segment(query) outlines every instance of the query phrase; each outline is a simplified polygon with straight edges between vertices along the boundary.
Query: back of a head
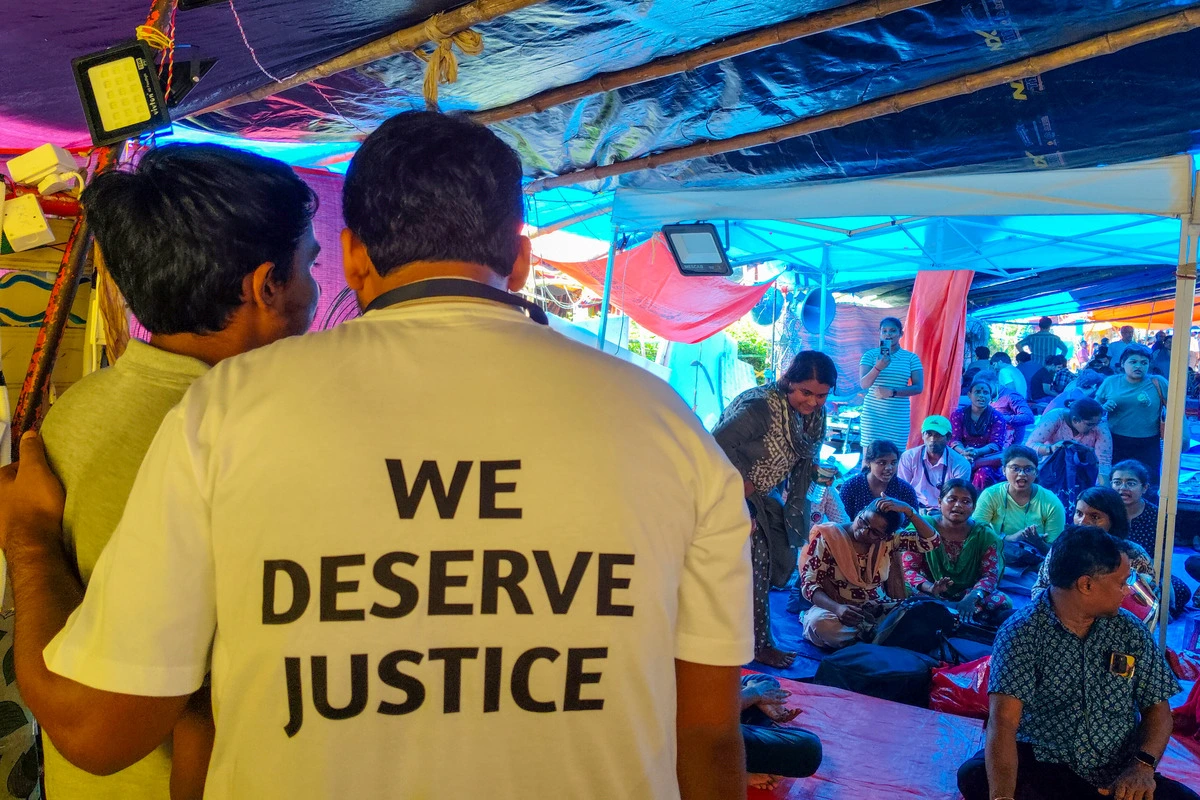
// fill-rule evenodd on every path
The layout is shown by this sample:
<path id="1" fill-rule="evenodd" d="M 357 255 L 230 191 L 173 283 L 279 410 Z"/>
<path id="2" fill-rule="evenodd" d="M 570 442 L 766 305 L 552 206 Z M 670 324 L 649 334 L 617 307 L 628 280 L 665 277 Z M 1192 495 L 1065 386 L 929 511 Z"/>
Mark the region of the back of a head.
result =
<path id="1" fill-rule="evenodd" d="M 1048 559 L 1048 573 L 1050 585 L 1062 589 L 1071 589 L 1082 576 L 1098 577 L 1109 574 L 1120 567 L 1122 556 L 1121 544 L 1115 537 L 1096 527 L 1068 525 L 1053 544 Z"/>
<path id="2" fill-rule="evenodd" d="M 990 360 L 993 365 L 998 364 L 1011 365 L 1012 363 L 1011 357 L 1005 352 L 1001 351 L 1002 352 L 997 352 L 992 355 Z"/>
<path id="3" fill-rule="evenodd" d="M 521 164 L 517 154 L 491 131 L 464 118 L 422 111 L 401 113 L 389 119 L 368 137 L 350 162 L 343 190 L 343 211 L 348 228 L 363 242 L 378 274 L 383 276 L 409 263 L 454 261 L 484 265 L 503 277 L 509 275 L 519 254 L 524 213 Z"/>
<path id="4" fill-rule="evenodd" d="M 1076 378 L 1077 387 L 1081 389 L 1087 389 L 1101 384 L 1104 379 L 1104 375 L 1093 369 L 1083 369 Z"/>
<path id="5" fill-rule="evenodd" d="M 1103 414 L 1103 408 L 1100 403 L 1093 399 L 1088 397 L 1082 397 L 1072 403 L 1069 407 L 1069 415 L 1071 419 L 1081 421 L 1097 419 Z"/>
<path id="6" fill-rule="evenodd" d="M 232 313 L 243 303 L 243 279 L 264 263 L 274 263 L 273 278 L 284 283 L 290 278 L 296 247 L 308 229 L 317 205 L 312 190 L 285 163 L 244 151 L 213 144 L 170 144 L 148 152 L 134 170 L 103 173 L 95 178 L 80 197 L 108 271 L 140 323 L 153 334 L 209 334 L 225 328 Z"/>
<path id="7" fill-rule="evenodd" d="M 1052 320 L 1048 317 L 1040 317 L 1038 324 L 1039 330 L 1044 331 L 1048 331 L 1052 326 Z"/>
<path id="8" fill-rule="evenodd" d="M 1019 364 L 1023 364 L 1032 362 L 1033 358 L 1032 354 L 1022 351 L 1017 354 L 1016 361 Z"/>
<path id="9" fill-rule="evenodd" d="M 834 361 L 827 354 L 817 351 L 806 350 L 798 352 L 783 376 L 784 381 L 790 384 L 796 384 L 808 380 L 813 380 L 830 387 L 836 386 L 837 380 L 837 370 Z"/>
<path id="10" fill-rule="evenodd" d="M 880 499 L 875 499 L 863 509 L 863 514 L 870 513 L 880 515 L 884 519 L 886 529 L 888 533 L 894 533 L 900 529 L 906 522 L 905 515 L 897 511 L 892 510 L 884 511 L 880 509 Z"/>
<path id="11" fill-rule="evenodd" d="M 989 348 L 985 346 L 977 346 L 974 351 L 976 360 L 987 361 L 990 357 L 991 354 Z"/>

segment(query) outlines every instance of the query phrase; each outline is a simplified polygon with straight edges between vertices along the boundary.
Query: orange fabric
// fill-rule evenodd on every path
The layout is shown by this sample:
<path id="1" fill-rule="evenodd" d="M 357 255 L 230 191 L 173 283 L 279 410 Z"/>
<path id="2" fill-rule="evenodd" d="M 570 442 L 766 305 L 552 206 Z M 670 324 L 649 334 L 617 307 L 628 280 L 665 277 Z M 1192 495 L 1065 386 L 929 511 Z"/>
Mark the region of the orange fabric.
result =
<path id="1" fill-rule="evenodd" d="M 751 286 L 740 285 L 722 276 L 708 277 L 686 277 L 681 275 L 665 241 L 659 234 L 649 241 L 616 256 L 614 267 L 611 303 L 648 330 L 671 341 L 689 344 L 697 343 L 723 330 L 746 314 L 765 294 L 772 282 Z M 597 293 L 603 292 L 607 258 L 575 263 L 540 260 L 569 275 Z"/>
<path id="2" fill-rule="evenodd" d="M 1110 322 L 1116 325 L 1129 324 L 1137 326 L 1172 326 L 1174 322 L 1174 297 L 1157 301 L 1130 304 L 1088 312 L 1089 319 L 1096 322 Z M 1200 302 L 1194 308 L 1192 323 L 1200 322 Z"/>
<path id="3" fill-rule="evenodd" d="M 948 416 L 960 399 L 965 341 L 966 300 L 974 275 L 974 271 L 954 270 L 950 271 L 920 271 L 916 278 L 905 325 L 905 341 L 909 350 L 917 354 L 924 368 L 924 391 L 911 399 L 911 421 L 909 446 L 915 446 L 921 442 L 921 425 L 928 415 Z"/>

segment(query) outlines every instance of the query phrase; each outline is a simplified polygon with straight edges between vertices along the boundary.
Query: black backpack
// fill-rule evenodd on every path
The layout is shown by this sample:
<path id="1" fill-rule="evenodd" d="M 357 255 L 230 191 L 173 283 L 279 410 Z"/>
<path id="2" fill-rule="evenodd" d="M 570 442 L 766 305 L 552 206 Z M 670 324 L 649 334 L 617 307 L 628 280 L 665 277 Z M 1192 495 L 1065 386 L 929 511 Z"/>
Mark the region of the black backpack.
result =
<path id="1" fill-rule="evenodd" d="M 928 707 L 932 678 L 932 670 L 939 664 L 934 658 L 905 649 L 858 643 L 826 656 L 820 663 L 812 683 L 843 689 L 878 698 L 920 707 Z"/>
<path id="2" fill-rule="evenodd" d="M 957 656 L 948 640 L 957 628 L 958 622 L 957 616 L 945 605 L 935 600 L 922 597 L 913 597 L 904 601 L 884 618 L 875 629 L 873 643 L 880 646 L 902 648 L 957 664 Z"/>
<path id="3" fill-rule="evenodd" d="M 1080 493 L 1085 489 L 1095 485 L 1099 474 L 1098 458 L 1092 449 L 1074 442 L 1067 442 L 1064 446 L 1049 455 L 1042 458 L 1038 467 L 1037 485 L 1056 495 L 1066 508 L 1073 508 Z"/>

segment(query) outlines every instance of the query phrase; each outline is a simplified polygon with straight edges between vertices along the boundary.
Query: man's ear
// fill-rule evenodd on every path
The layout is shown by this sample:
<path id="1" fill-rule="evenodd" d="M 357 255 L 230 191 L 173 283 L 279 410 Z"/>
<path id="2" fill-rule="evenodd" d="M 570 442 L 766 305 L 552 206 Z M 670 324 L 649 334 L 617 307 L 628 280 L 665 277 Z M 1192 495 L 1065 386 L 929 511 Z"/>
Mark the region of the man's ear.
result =
<path id="1" fill-rule="evenodd" d="M 528 236 L 521 235 L 517 257 L 514 261 L 512 271 L 508 277 L 506 282 L 508 291 L 518 292 L 526 286 L 531 270 L 531 251 L 532 243 Z"/>
<path id="2" fill-rule="evenodd" d="M 369 277 L 374 271 L 374 265 L 363 242 L 349 228 L 341 230 L 340 239 L 342 250 L 344 276 L 348 287 L 357 293 L 362 291 Z"/>
<path id="3" fill-rule="evenodd" d="M 251 302 L 257 307 L 263 309 L 274 309 L 281 300 L 281 285 L 273 278 L 274 262 L 262 262 L 253 272 L 246 275 L 243 280 L 242 294 L 244 302 Z"/>

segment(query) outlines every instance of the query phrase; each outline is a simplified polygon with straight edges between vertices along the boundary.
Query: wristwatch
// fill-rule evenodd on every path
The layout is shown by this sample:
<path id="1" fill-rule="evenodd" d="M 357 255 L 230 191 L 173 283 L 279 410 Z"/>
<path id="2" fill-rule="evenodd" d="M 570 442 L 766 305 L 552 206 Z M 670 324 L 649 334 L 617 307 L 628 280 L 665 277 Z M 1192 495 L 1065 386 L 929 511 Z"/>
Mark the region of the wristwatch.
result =
<path id="1" fill-rule="evenodd" d="M 1133 755 L 1133 759 L 1149 767 L 1153 770 L 1157 768 L 1158 760 L 1153 755 L 1143 750 L 1139 750 Z"/>

